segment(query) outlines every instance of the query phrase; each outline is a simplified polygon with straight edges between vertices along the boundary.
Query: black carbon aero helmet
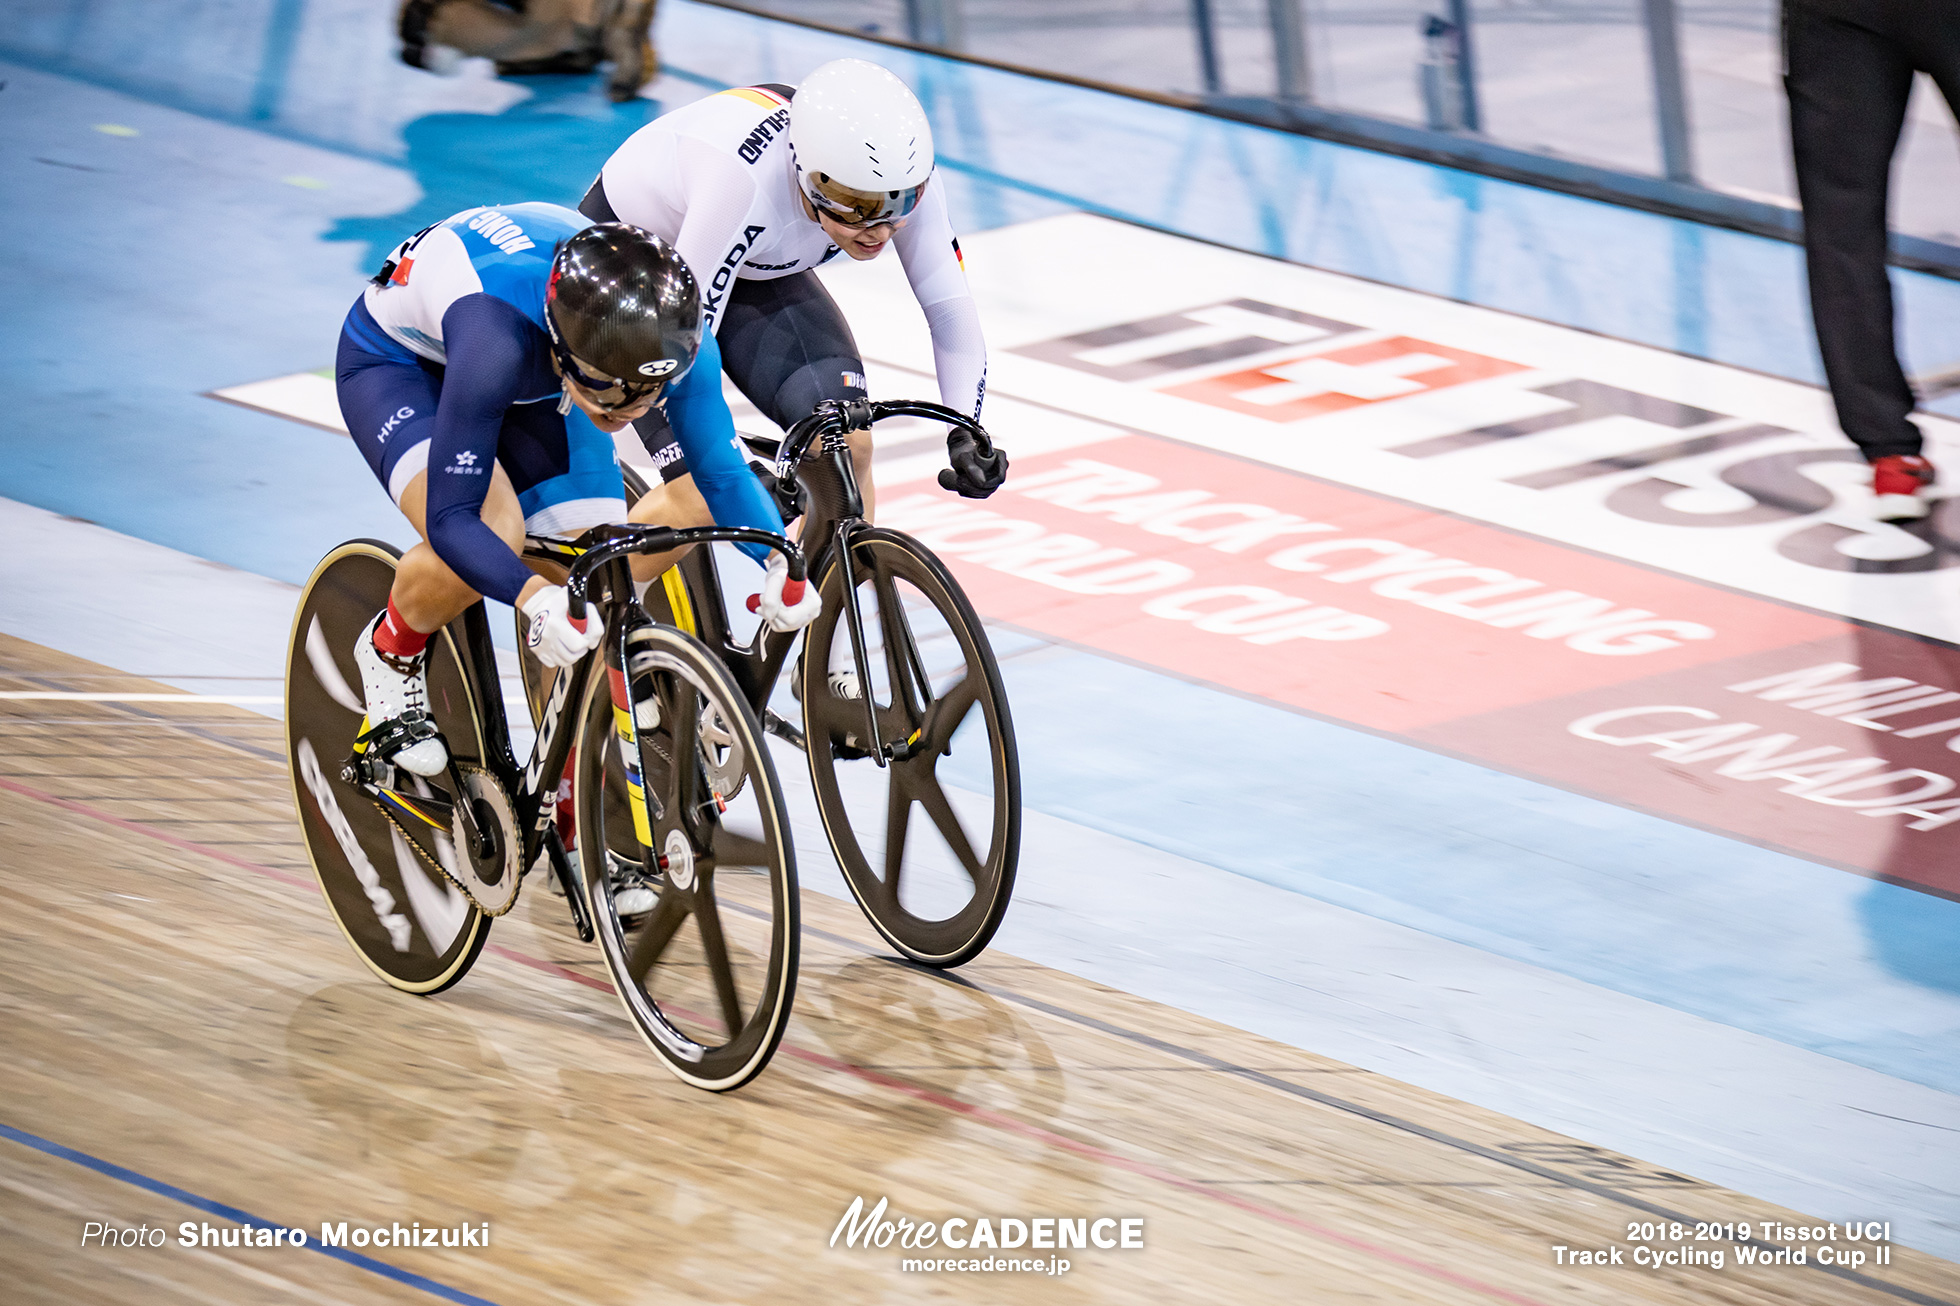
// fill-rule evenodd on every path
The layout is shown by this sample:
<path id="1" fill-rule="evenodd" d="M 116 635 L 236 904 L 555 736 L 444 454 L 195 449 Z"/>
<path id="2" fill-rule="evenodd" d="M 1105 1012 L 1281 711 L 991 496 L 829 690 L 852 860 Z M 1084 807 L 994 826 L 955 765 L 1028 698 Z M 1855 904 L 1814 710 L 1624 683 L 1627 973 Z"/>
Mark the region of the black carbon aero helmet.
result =
<path id="1" fill-rule="evenodd" d="M 641 228 L 622 223 L 602 223 L 585 228 L 561 244 L 555 254 L 545 296 L 544 320 L 560 370 L 610 406 L 625 407 L 680 379 L 692 365 L 700 343 L 701 311 L 698 283 L 685 262 L 667 242 Z M 619 399 L 606 392 L 623 391 Z"/>

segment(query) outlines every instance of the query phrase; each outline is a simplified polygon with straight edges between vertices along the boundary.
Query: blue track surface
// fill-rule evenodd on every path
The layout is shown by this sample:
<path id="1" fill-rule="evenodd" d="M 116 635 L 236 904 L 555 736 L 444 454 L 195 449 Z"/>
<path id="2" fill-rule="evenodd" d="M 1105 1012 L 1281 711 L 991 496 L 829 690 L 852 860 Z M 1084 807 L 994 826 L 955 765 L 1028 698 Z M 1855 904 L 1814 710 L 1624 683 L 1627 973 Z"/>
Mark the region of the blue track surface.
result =
<path id="1" fill-rule="evenodd" d="M 1144 102 L 765 21 L 736 12 L 675 0 L 662 10 L 661 37 L 672 80 L 702 89 L 799 77 L 819 61 L 849 55 L 884 61 L 919 88 L 938 141 L 961 229 L 984 229 L 1071 207 L 1096 211 L 1219 243 L 1802 380 L 1819 379 L 1795 246 Z M 384 244 L 471 203 L 579 194 L 612 146 L 660 108 L 656 101 L 610 106 L 591 79 L 525 78 L 532 95 L 480 80 L 443 81 L 393 63 L 387 15 L 356 0 L 246 0 L 182 7 L 37 0 L 0 37 L 0 56 L 261 132 L 411 169 L 426 202 L 336 229 L 331 238 Z M 1960 362 L 1960 283 L 1896 269 L 1905 351 L 1915 372 Z"/>
<path id="2" fill-rule="evenodd" d="M 1030 807 L 1320 900 L 1952 1093 L 1960 1086 L 1960 906 L 1485 768 L 1084 653 L 1054 650 L 1005 663 L 1015 713 L 1041 742 L 1072 740 L 1071 747 L 1023 745 L 1022 762 Z M 953 757 L 941 770 L 957 778 L 963 761 Z"/>

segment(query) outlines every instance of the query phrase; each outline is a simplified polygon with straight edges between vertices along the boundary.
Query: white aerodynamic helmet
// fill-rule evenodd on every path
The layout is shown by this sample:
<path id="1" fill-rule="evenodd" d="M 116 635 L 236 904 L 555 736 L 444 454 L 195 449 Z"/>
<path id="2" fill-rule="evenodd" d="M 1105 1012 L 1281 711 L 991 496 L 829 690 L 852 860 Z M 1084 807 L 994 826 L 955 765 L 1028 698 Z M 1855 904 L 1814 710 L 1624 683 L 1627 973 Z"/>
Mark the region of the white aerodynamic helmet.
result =
<path id="1" fill-rule="evenodd" d="M 789 136 L 801 189 L 812 205 L 842 224 L 863 225 L 903 218 L 915 208 L 934 167 L 933 143 L 927 117 L 915 96 L 897 76 L 876 64 L 856 59 L 839 59 L 818 67 L 798 86 L 791 103 Z"/>

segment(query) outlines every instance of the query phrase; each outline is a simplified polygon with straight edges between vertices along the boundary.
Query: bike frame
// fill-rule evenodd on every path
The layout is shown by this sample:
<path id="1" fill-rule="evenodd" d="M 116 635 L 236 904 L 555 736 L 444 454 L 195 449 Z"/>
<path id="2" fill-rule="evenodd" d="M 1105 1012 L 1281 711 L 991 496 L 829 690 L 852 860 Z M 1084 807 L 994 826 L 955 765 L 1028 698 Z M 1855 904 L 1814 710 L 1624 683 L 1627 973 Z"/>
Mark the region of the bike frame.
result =
<path id="1" fill-rule="evenodd" d="M 528 868 L 544 850 L 563 891 L 580 939 L 590 943 L 595 937 L 590 914 L 554 820 L 557 788 L 569 758 L 575 732 L 566 721 L 566 705 L 583 701 L 594 667 L 602 661 L 609 671 L 624 671 L 629 632 L 651 621 L 635 597 L 624 560 L 633 555 L 722 540 L 763 545 L 785 554 L 791 579 L 804 579 L 805 567 L 802 552 L 784 536 L 756 529 L 712 527 L 680 530 L 656 526 L 623 524 L 598 526 L 569 543 L 545 537 L 530 537 L 526 555 L 566 565 L 570 615 L 582 621 L 589 603 L 597 604 L 613 622 L 601 656 L 588 655 L 553 678 L 530 756 L 521 768 L 514 755 L 485 605 L 479 601 L 464 613 L 464 668 L 476 700 L 486 748 L 484 764 L 511 797 L 517 829 L 523 840 L 519 865 Z M 469 838 L 482 839 L 473 803 L 463 800 L 463 787 L 453 762 L 449 772 Z"/>
<path id="2" fill-rule="evenodd" d="M 775 459 L 774 473 L 780 483 L 805 486 L 811 496 L 799 540 L 809 555 L 809 576 L 819 581 L 833 557 L 842 570 L 844 613 L 860 684 L 870 684 L 867 644 L 851 544 L 855 534 L 872 527 L 863 517 L 864 505 L 846 435 L 892 417 L 919 416 L 971 432 L 988 453 L 992 442 L 977 422 L 947 407 L 921 401 L 878 402 L 826 400 L 790 428 L 780 443 L 744 436 L 752 448 Z M 695 620 L 709 628 L 695 633 L 721 656 L 768 730 L 801 748 L 809 746 L 799 730 L 766 711 L 767 699 L 798 632 L 776 633 L 763 624 L 746 645 L 733 640 L 721 601 L 695 611 Z M 869 752 L 881 769 L 895 757 L 903 758 L 905 744 L 891 744 L 881 739 L 871 694 L 864 695 Z M 903 689 L 919 712 L 931 703 L 922 660 L 906 633 L 909 682 Z M 703 560 L 718 600 L 723 590 L 711 552 Z M 812 465 L 829 469 L 830 477 L 806 478 L 805 457 Z"/>

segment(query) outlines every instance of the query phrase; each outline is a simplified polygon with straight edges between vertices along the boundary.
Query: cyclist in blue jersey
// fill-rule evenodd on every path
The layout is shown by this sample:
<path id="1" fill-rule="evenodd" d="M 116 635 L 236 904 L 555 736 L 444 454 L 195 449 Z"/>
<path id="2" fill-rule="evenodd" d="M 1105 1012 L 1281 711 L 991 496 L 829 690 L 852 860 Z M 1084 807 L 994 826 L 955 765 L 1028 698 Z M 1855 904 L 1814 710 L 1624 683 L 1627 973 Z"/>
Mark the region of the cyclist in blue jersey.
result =
<path id="1" fill-rule="evenodd" d="M 411 773 L 434 776 L 448 765 L 443 744 L 427 724 L 426 649 L 428 638 L 484 595 L 511 604 L 525 614 L 528 646 L 548 666 L 569 666 L 604 638 L 598 619 L 571 621 L 566 590 L 532 571 L 520 556 L 525 533 L 568 534 L 628 517 L 612 435 L 657 407 L 667 413 L 717 523 L 782 531 L 778 508 L 745 464 L 720 387 L 720 359 L 713 335 L 702 330 L 699 288 L 686 264 L 659 237 L 623 223 L 598 224 L 555 204 L 527 203 L 468 210 L 420 232 L 396 248 L 344 321 L 336 365 L 338 397 L 349 431 L 381 482 L 424 539 L 401 559 L 387 606 L 361 634 L 356 649 L 368 718 L 362 741 Z M 775 630 L 795 630 L 816 616 L 819 604 L 814 586 L 788 581 L 784 558 L 750 545 L 767 570 L 758 609 Z"/>

